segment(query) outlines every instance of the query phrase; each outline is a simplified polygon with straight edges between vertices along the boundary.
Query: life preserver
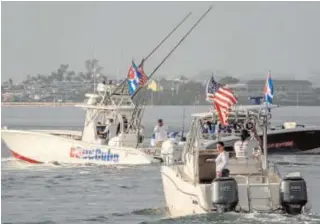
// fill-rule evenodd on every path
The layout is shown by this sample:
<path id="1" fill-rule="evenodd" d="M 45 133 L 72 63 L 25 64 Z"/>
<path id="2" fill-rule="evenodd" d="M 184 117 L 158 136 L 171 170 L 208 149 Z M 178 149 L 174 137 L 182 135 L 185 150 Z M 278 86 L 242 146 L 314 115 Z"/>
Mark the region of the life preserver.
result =
<path id="1" fill-rule="evenodd" d="M 246 122 L 244 126 L 245 126 L 245 129 L 250 130 L 253 128 L 254 128 L 254 126 L 253 122 L 249 121 L 247 122 Z"/>
<path id="2" fill-rule="evenodd" d="M 242 129 L 242 125 L 238 123 L 234 123 L 233 129 L 237 131 L 243 130 Z"/>

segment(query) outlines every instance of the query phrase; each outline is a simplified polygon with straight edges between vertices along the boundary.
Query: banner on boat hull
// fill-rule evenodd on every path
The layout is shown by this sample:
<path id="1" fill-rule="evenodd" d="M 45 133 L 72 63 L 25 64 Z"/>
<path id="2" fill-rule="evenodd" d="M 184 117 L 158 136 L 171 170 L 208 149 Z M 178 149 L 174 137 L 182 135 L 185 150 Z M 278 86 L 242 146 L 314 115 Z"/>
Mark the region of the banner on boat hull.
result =
<path id="1" fill-rule="evenodd" d="M 118 162 L 120 157 L 120 155 L 116 153 L 111 153 L 113 152 L 109 149 L 108 151 L 104 151 L 101 149 L 86 149 L 79 147 L 71 147 L 69 157 L 72 158 L 78 159 L 93 160 L 111 162 Z"/>

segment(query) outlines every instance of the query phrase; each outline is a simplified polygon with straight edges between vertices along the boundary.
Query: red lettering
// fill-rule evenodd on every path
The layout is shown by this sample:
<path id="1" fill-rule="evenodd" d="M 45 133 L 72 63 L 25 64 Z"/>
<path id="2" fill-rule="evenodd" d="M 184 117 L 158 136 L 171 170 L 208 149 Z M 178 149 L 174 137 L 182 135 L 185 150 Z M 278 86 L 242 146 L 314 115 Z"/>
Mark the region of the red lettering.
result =
<path id="1" fill-rule="evenodd" d="M 292 141 L 289 141 L 285 142 L 275 143 L 267 144 L 269 145 L 266 147 L 270 148 L 274 148 L 272 147 L 276 148 L 285 147 L 293 146 L 294 144 L 294 142 Z"/>
<path id="2" fill-rule="evenodd" d="M 73 147 L 72 148 L 71 146 L 70 151 L 69 157 L 72 158 L 81 158 L 81 157 L 83 153 L 81 149 Z"/>
<path id="3" fill-rule="evenodd" d="M 71 158 L 75 158 L 75 149 L 76 148 L 72 147 L 71 146 L 70 151 L 69 157 Z"/>

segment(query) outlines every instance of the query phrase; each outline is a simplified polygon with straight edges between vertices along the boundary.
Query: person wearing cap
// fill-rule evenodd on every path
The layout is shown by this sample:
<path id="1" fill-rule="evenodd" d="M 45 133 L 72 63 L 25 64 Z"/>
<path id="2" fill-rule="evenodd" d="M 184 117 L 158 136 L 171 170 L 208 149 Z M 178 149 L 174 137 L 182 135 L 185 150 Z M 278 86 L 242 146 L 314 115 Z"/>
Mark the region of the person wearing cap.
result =
<path id="1" fill-rule="evenodd" d="M 155 141 L 156 147 L 161 147 L 163 142 L 168 139 L 167 135 L 167 131 L 165 127 L 162 119 L 158 119 L 158 124 L 155 126 L 154 131 L 155 137 Z"/>

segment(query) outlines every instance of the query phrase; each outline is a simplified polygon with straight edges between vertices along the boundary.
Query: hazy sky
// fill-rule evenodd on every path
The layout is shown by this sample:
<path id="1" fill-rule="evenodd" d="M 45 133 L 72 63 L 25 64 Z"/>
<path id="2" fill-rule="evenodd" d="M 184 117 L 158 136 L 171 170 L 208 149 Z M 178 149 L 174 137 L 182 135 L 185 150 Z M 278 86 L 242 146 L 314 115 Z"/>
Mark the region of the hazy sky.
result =
<path id="1" fill-rule="evenodd" d="M 210 2 L 2 2 L 1 42 L 2 46 L 2 79 L 12 78 L 17 81 L 24 79 L 26 75 L 49 74 L 63 63 L 69 64 L 71 69 L 77 71 L 84 71 L 84 61 L 95 56 L 103 67 L 106 73 L 116 73 L 120 63 L 121 76 L 126 76 L 128 68 L 133 57 L 139 62 L 142 56 L 146 56 L 189 11 L 194 11 L 187 21 L 152 57 L 146 64 L 146 71 L 150 72 L 162 59 L 207 8 Z M 320 2 L 214 2 L 214 8 L 161 68 L 158 73 L 177 75 L 181 74 L 194 75 L 204 70 L 221 70 L 239 77 L 248 74 L 257 73 L 266 74 L 268 69 L 272 69 L 273 74 L 296 74 L 301 77 L 312 71 L 320 71 Z M 123 56 L 118 64 L 119 55 Z"/>

